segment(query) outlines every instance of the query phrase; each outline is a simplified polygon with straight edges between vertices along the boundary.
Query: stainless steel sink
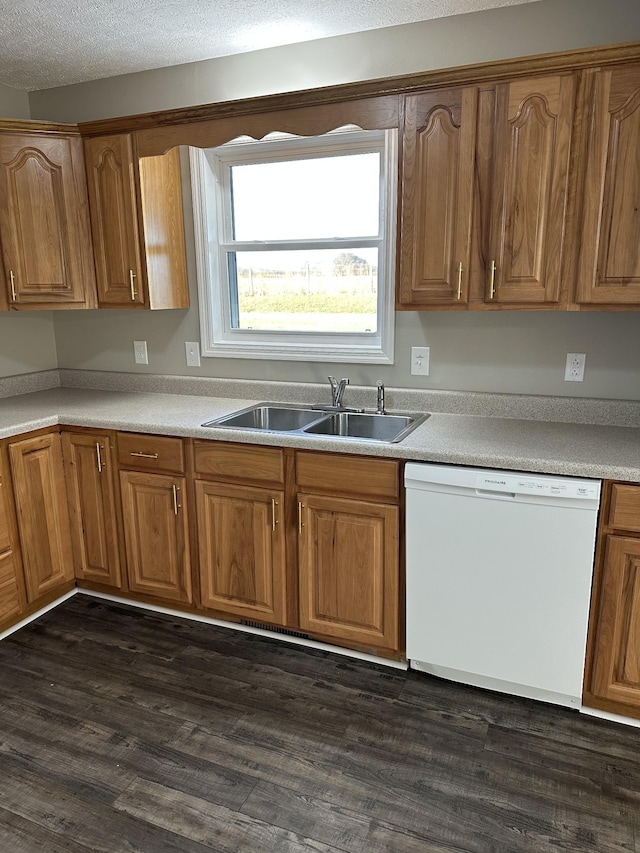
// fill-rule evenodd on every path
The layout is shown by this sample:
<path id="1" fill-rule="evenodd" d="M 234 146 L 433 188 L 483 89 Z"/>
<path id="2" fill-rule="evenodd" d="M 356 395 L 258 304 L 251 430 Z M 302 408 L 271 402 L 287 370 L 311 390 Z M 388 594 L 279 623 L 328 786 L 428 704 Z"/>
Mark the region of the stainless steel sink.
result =
<path id="1" fill-rule="evenodd" d="M 276 432 L 296 433 L 301 435 L 334 437 L 344 439 L 390 443 L 399 442 L 428 418 L 430 414 L 418 413 L 395 413 L 387 414 L 352 412 L 329 412 L 294 405 L 262 403 L 204 423 L 202 426 L 263 432 Z"/>
<path id="2" fill-rule="evenodd" d="M 380 441 L 389 443 L 398 442 L 430 416 L 426 414 L 395 414 L 353 413 L 345 412 L 333 414 L 321 421 L 308 426 L 304 431 L 309 434 L 323 435 L 369 441 Z"/>
<path id="3" fill-rule="evenodd" d="M 206 423 L 202 426 L 211 426 L 275 432 L 283 432 L 296 431 L 320 418 L 325 417 L 324 413 L 307 408 L 289 407 L 282 405 L 260 404 Z"/>

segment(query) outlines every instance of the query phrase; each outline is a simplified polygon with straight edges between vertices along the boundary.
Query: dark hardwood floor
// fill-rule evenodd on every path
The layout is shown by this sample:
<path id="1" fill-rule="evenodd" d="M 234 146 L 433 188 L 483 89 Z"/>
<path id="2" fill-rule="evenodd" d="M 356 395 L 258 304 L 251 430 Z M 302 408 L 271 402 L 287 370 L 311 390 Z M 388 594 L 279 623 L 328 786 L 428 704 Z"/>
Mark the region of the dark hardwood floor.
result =
<path id="1" fill-rule="evenodd" d="M 0 643 L 0 852 L 5 853 L 182 853 L 229 852 L 324 853 L 507 853 L 557 851 L 640 852 L 640 731 L 544 705 L 485 692 L 249 635 L 140 611 L 79 595 Z"/>

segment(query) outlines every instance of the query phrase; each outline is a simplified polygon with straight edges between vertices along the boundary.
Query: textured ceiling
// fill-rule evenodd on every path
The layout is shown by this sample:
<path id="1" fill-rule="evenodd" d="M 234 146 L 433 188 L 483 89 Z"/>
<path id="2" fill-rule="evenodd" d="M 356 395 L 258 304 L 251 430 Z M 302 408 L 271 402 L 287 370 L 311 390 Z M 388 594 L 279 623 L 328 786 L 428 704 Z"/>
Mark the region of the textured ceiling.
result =
<path id="1" fill-rule="evenodd" d="M 0 83 L 24 90 L 36 90 L 299 42 L 481 10 L 530 2 L 536 0 L 91 0 L 83 2 L 76 0 L 0 0 Z"/>

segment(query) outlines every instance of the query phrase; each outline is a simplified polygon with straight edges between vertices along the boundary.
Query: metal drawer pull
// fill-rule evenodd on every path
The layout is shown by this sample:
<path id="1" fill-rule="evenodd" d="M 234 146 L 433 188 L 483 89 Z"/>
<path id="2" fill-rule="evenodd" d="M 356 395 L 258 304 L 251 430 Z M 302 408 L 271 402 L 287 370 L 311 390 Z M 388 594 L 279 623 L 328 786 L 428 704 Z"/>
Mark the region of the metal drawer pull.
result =
<path id="1" fill-rule="evenodd" d="M 490 299 L 494 299 L 495 289 L 495 283 L 496 265 L 495 260 L 492 260 L 490 267 Z"/>
<path id="2" fill-rule="evenodd" d="M 130 287 L 131 301 L 135 301 L 137 294 L 135 287 L 134 280 L 136 276 L 132 269 L 129 270 Z"/>
<path id="3" fill-rule="evenodd" d="M 16 300 L 15 277 L 12 270 L 10 270 L 9 275 L 10 280 L 11 296 L 12 301 L 15 302 Z"/>
<path id="4" fill-rule="evenodd" d="M 130 456 L 135 457 L 145 458 L 152 459 L 158 459 L 159 457 L 158 453 L 151 454 L 142 452 L 130 452 Z"/>
<path id="5" fill-rule="evenodd" d="M 179 489 L 174 483 L 172 486 L 173 495 L 174 513 L 177 517 L 178 512 L 182 505 L 178 503 L 178 493 Z"/>
<path id="6" fill-rule="evenodd" d="M 100 474 L 105 466 L 102 460 L 100 443 L 96 443 L 97 470 Z"/>
<path id="7" fill-rule="evenodd" d="M 271 501 L 272 517 L 272 532 L 276 532 L 276 526 L 278 522 L 276 516 L 276 512 L 277 502 L 272 497 Z"/>
<path id="8" fill-rule="evenodd" d="M 463 263 L 459 261 L 458 270 L 457 296 L 457 300 L 461 300 L 462 277 L 463 271 Z"/>

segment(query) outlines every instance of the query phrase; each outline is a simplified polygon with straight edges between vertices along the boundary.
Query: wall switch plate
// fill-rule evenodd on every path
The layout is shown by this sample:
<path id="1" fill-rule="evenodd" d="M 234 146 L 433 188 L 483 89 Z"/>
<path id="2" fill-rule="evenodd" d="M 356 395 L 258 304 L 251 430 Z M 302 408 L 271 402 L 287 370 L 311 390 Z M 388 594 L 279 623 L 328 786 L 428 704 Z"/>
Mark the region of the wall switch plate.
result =
<path id="1" fill-rule="evenodd" d="M 564 379 L 567 381 L 575 381 L 580 382 L 584 381 L 584 377 L 586 358 L 586 353 L 567 353 Z"/>
<path id="2" fill-rule="evenodd" d="M 200 351 L 198 342 L 185 342 L 186 362 L 187 366 L 194 367 L 201 367 Z"/>
<path id="3" fill-rule="evenodd" d="M 429 375 L 430 361 L 430 347 L 411 347 L 411 375 Z"/>
<path id="4" fill-rule="evenodd" d="M 134 358 L 136 364 L 148 364 L 147 341 L 133 341 L 134 351 Z"/>

